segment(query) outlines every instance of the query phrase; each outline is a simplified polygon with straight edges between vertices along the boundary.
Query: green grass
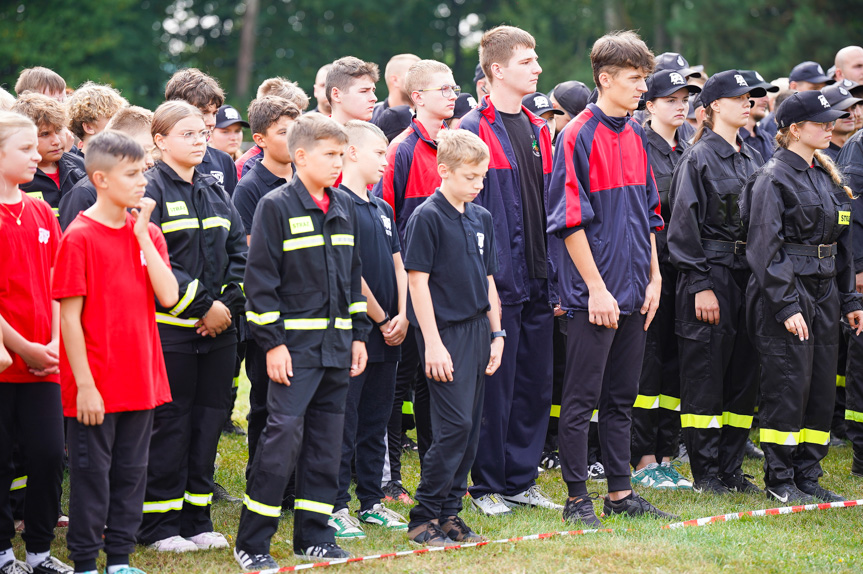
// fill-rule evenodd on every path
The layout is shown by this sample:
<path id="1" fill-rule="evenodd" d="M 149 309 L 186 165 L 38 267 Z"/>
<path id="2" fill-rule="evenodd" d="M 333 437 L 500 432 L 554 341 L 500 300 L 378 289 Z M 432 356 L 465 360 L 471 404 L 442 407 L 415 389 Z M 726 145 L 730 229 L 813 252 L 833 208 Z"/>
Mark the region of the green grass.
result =
<path id="1" fill-rule="evenodd" d="M 663 522 L 646 519 L 607 518 L 603 524 L 615 532 L 504 544 L 333 567 L 347 572 L 455 572 L 460 573 L 583 572 L 620 573 L 643 572 L 830 572 L 862 572 L 861 532 L 863 528 L 863 507 L 740 520 L 672 531 L 659 529 Z M 642 494 L 658 507 L 688 519 L 773 506 L 762 496 L 735 495 L 720 497 L 690 493 L 643 490 Z M 492 539 L 566 530 L 558 512 L 518 508 L 512 516 L 495 518 L 481 516 L 468 506 L 462 516 L 476 531 Z M 141 547 L 132 558 L 132 564 L 149 573 L 238 573 L 239 569 L 228 550 L 201 552 L 183 555 L 165 555 Z M 222 437 L 216 480 L 236 496 L 243 496 L 246 455 L 245 437 Z M 863 480 L 849 476 L 851 448 L 832 449 L 824 464 L 823 485 L 852 499 L 863 499 Z M 343 544 L 356 556 L 416 549 L 405 536 L 369 527 L 367 539 Z M 290 515 L 284 516 L 270 551 L 282 567 L 298 563 L 292 552 Z M 214 526 L 232 541 L 238 525 L 240 504 L 217 503 L 212 510 Z M 541 473 L 538 483 L 553 498 L 562 502 L 567 494 L 558 470 Z M 417 454 L 411 452 L 403 457 L 404 484 L 413 493 L 419 481 Z M 243 378 L 235 419 L 242 423 L 247 409 L 248 381 Z M 65 531 L 59 530 L 52 549 L 55 555 L 66 560 Z M 757 477 L 756 482 L 763 486 L 761 465 L 747 460 L 743 470 Z M 23 558 L 23 544 L 19 537 L 13 542 L 18 556 Z M 589 483 L 589 489 L 605 493 L 605 483 Z M 407 516 L 409 508 L 395 503 L 393 509 Z M 64 483 L 64 497 L 68 497 L 68 482 Z"/>

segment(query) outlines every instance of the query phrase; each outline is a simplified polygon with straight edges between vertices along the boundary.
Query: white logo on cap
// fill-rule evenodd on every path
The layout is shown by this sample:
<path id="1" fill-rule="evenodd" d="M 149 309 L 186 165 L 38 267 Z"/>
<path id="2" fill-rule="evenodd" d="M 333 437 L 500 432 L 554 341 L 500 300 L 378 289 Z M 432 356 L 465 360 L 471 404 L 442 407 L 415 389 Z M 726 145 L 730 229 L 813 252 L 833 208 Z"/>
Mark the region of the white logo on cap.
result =
<path id="1" fill-rule="evenodd" d="M 822 66 L 819 63 L 817 66 L 818 73 L 823 75 L 824 73 Z"/>
<path id="2" fill-rule="evenodd" d="M 684 67 L 685 67 L 686 63 L 682 56 L 680 55 L 678 55 L 677 62 L 679 66 Z"/>
<path id="3" fill-rule="evenodd" d="M 849 88 L 853 86 L 853 82 L 847 79 L 845 79 L 844 78 L 843 83 L 844 86 Z"/>
<path id="4" fill-rule="evenodd" d="M 241 119 L 240 118 L 238 111 L 233 108 L 226 108 L 224 111 L 226 119 L 235 120 Z"/>
<path id="5" fill-rule="evenodd" d="M 541 109 L 551 107 L 548 100 L 545 96 L 535 96 L 534 99 L 534 105 L 537 109 Z"/>
<path id="6" fill-rule="evenodd" d="M 840 93 L 844 96 L 848 96 L 849 94 L 849 93 L 845 88 L 841 87 L 839 89 Z"/>
<path id="7" fill-rule="evenodd" d="M 684 77 L 680 74 L 676 72 L 672 72 L 674 73 L 669 74 L 669 79 L 673 85 L 685 85 L 686 83 Z"/>
<path id="8" fill-rule="evenodd" d="M 755 74 L 756 78 L 760 81 L 763 82 L 765 81 L 763 77 L 756 71 Z"/>
<path id="9" fill-rule="evenodd" d="M 824 95 L 819 95 L 818 97 L 819 101 L 825 109 L 826 108 L 830 108 L 830 104 L 829 103 Z"/>
<path id="10" fill-rule="evenodd" d="M 736 74 L 735 73 L 734 77 L 738 85 L 744 87 L 749 87 L 748 83 L 746 81 L 743 77 L 742 75 Z"/>
<path id="11" fill-rule="evenodd" d="M 469 96 L 467 99 L 468 104 L 472 109 L 476 107 L 478 104 L 476 100 L 473 96 Z"/>

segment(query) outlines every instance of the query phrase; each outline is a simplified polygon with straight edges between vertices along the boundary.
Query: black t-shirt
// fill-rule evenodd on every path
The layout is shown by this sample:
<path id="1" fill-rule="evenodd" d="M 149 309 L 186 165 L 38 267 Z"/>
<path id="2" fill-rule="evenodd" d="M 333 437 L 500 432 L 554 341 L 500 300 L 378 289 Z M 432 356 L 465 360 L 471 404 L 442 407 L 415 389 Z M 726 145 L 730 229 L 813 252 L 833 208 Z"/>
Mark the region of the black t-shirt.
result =
<path id="1" fill-rule="evenodd" d="M 461 214 L 438 189 L 413 212 L 407 223 L 404 257 L 406 269 L 429 273 L 429 287 L 438 329 L 443 329 L 451 325 L 480 317 L 490 309 L 488 297 L 488 276 L 498 272 L 498 262 L 491 214 L 483 207 L 469 203 L 465 204 L 465 211 Z M 410 296 L 408 300 L 408 319 L 413 326 L 419 327 Z"/>
<path id="2" fill-rule="evenodd" d="M 398 288 L 393 255 L 400 252 L 400 245 L 392 208 L 384 201 L 369 194 L 369 201 L 364 200 L 342 185 L 342 189 L 350 194 L 355 203 L 359 234 L 359 245 L 362 264 L 362 275 L 375 298 L 384 310 L 393 318 L 398 312 Z M 379 327 L 373 326 L 366 345 L 369 362 L 400 361 L 400 347 L 386 345 Z"/>
<path id="3" fill-rule="evenodd" d="M 96 203 L 97 195 L 95 188 L 89 178 L 83 178 L 74 185 L 71 190 L 62 196 L 59 205 L 59 222 L 62 230 L 65 230 L 71 222 L 75 220 L 80 212 L 84 211 Z"/>
<path id="4" fill-rule="evenodd" d="M 500 112 L 516 158 L 520 179 L 526 256 L 528 272 L 531 279 L 547 279 L 546 214 L 544 205 L 542 160 L 539 143 L 534 134 L 533 125 L 523 111 L 517 114 L 509 114 Z"/>

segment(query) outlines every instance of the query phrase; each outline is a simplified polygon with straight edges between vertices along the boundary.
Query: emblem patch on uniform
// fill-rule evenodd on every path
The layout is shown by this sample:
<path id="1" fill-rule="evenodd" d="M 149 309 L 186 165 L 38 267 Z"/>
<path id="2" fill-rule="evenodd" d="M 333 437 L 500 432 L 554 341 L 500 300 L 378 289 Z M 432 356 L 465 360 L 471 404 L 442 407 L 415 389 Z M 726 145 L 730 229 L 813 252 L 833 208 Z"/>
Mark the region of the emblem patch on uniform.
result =
<path id="1" fill-rule="evenodd" d="M 477 238 L 480 255 L 484 254 L 484 233 L 480 233 L 478 232 L 477 234 Z"/>
<path id="2" fill-rule="evenodd" d="M 224 173 L 220 171 L 211 171 L 210 174 L 212 176 L 221 184 L 224 184 Z"/>
<path id="3" fill-rule="evenodd" d="M 40 227 L 38 230 L 38 242 L 44 244 L 48 244 L 50 237 L 50 231 L 46 229 Z"/>
<path id="4" fill-rule="evenodd" d="M 387 235 L 391 237 L 392 236 L 391 221 L 388 217 L 382 214 L 380 217 L 381 220 Z"/>
<path id="5" fill-rule="evenodd" d="M 175 202 L 166 202 L 165 205 L 169 216 L 188 215 L 189 213 L 186 205 L 184 201 L 179 201 Z"/>
<path id="6" fill-rule="evenodd" d="M 314 231 L 314 226 L 310 216 L 303 216 L 289 219 L 290 230 L 292 234 L 308 233 Z"/>
<path id="7" fill-rule="evenodd" d="M 40 191 L 36 191 L 32 192 L 28 192 L 25 194 L 34 199 L 44 200 L 43 193 Z"/>
<path id="8" fill-rule="evenodd" d="M 841 225 L 849 225 L 851 220 L 851 211 L 838 211 L 838 223 Z"/>

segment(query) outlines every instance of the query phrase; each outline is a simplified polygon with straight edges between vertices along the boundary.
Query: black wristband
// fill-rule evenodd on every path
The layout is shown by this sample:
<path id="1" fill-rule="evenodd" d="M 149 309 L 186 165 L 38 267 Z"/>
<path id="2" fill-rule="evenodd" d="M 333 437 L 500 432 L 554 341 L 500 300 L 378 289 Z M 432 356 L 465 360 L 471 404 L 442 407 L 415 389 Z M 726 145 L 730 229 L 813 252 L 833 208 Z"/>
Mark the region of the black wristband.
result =
<path id="1" fill-rule="evenodd" d="M 375 323 L 376 327 L 380 328 L 386 324 L 391 321 L 391 318 L 387 312 L 384 319 L 380 322 Z"/>
<path id="2" fill-rule="evenodd" d="M 501 330 L 499 331 L 495 331 L 491 333 L 491 339 L 494 340 L 494 339 L 499 337 L 504 338 L 506 338 L 506 332 L 505 330 Z"/>

